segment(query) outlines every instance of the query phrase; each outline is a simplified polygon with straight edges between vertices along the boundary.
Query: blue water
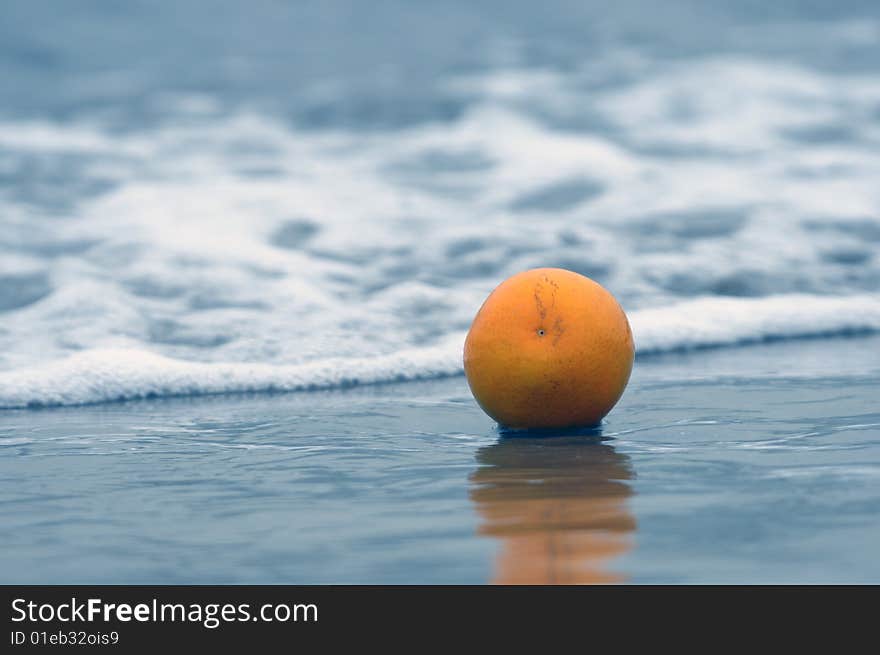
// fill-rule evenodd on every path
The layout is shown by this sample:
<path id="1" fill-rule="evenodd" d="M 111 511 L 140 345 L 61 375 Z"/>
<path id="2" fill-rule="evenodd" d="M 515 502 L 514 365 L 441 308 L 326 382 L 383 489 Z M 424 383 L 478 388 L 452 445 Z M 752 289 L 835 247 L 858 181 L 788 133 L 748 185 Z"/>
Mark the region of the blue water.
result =
<path id="1" fill-rule="evenodd" d="M 877 382 L 880 371 L 880 9 L 872 2 L 815 3 L 701 2 L 549 2 L 232 2 L 171 4 L 10 0 L 0 10 L 0 502 L 3 582 L 746 582 L 879 581 L 872 555 L 880 542 Z M 460 372 L 463 336 L 483 298 L 506 276 L 534 266 L 563 266 L 594 278 L 615 293 L 630 318 L 638 354 L 630 389 L 599 430 L 540 439 L 502 434 L 475 406 Z"/>
<path id="2" fill-rule="evenodd" d="M 0 533 L 4 546 L 0 572 L 4 582 L 215 583 L 478 583 L 630 582 L 641 583 L 880 582 L 877 546 L 880 541 L 880 413 L 877 408 L 880 339 L 873 337 L 747 347 L 736 352 L 712 351 L 648 360 L 637 366 L 628 392 L 600 429 L 539 436 L 502 434 L 473 402 L 463 378 L 296 394 L 260 394 L 135 401 L 70 408 L 7 411 L 0 415 Z"/>

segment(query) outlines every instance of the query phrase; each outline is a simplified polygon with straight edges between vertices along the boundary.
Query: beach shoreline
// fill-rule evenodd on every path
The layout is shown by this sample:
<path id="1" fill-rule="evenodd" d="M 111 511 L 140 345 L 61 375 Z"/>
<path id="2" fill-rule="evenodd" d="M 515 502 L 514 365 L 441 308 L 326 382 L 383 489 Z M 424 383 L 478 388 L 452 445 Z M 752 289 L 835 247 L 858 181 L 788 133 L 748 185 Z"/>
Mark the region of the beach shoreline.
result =
<path id="1" fill-rule="evenodd" d="M 635 583 L 878 582 L 880 574 L 874 555 L 879 540 L 880 415 L 875 404 L 880 368 L 880 336 L 764 344 L 639 359 L 624 397 L 598 430 L 560 437 L 508 437 L 474 404 L 463 377 L 305 393 L 266 393 L 142 400 L 88 406 L 0 411 L 0 524 L 5 550 L 0 577 L 5 583 L 357 583 L 630 582 Z"/>

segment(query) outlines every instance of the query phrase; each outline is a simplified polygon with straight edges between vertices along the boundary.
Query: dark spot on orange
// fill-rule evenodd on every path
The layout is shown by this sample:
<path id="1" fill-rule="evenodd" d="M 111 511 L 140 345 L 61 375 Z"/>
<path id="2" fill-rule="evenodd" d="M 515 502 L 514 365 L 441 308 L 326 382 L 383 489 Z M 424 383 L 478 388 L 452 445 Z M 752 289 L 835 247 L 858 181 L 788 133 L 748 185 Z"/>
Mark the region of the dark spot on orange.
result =
<path id="1" fill-rule="evenodd" d="M 556 345 L 561 337 L 565 331 L 565 327 L 563 322 L 561 318 L 557 317 L 554 322 L 553 327 L 554 337 L 553 344 Z"/>
<path id="2" fill-rule="evenodd" d="M 539 281 L 535 286 L 534 293 L 534 297 L 536 305 L 537 310 L 539 315 L 542 320 L 546 317 L 546 308 L 545 308 L 542 300 L 541 295 L 543 288 L 542 284 Z"/>

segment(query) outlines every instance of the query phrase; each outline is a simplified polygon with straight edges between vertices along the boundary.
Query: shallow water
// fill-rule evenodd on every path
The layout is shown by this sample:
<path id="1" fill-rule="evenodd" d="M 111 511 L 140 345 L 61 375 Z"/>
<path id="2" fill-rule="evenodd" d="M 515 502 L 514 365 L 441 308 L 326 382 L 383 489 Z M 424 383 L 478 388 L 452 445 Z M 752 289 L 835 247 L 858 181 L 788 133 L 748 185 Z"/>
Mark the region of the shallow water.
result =
<path id="1" fill-rule="evenodd" d="M 136 401 L 82 407 L 8 411 L 0 414 L 0 533 L 4 546 L 0 576 L 5 582 L 236 583 L 733 582 L 880 582 L 876 552 L 880 534 L 880 417 L 877 407 L 880 337 L 747 347 L 731 358 L 723 350 L 648 359 L 638 364 L 628 392 L 600 429 L 550 436 L 502 434 L 475 405 L 462 378 L 315 393 L 263 394 Z"/>

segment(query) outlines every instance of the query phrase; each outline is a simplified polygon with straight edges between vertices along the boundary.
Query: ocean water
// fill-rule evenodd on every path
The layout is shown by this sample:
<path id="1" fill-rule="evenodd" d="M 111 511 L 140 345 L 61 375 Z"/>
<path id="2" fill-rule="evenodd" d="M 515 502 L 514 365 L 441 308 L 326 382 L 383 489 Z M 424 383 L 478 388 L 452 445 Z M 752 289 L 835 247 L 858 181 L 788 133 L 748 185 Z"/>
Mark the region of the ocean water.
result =
<path id="1" fill-rule="evenodd" d="M 160 12 L 149 3 L 11 1 L 0 9 L 0 455 L 5 581 L 316 581 L 534 581 L 541 576 L 543 538 L 559 539 L 552 581 L 878 581 L 880 574 L 869 556 L 880 542 L 878 394 L 880 306 L 880 11 L 875 3 L 669 2 L 660 14 L 651 3 L 269 2 L 217 2 L 208 18 L 199 2 L 178 2 Z M 483 298 L 506 276 L 535 266 L 560 266 L 591 276 L 615 293 L 630 317 L 638 354 L 633 381 L 621 404 L 598 430 L 540 440 L 503 434 L 474 406 L 460 372 L 463 336 Z"/>
<path id="2" fill-rule="evenodd" d="M 463 377 L 302 393 L 258 393 L 129 401 L 74 407 L 9 410 L 0 415 L 0 578 L 7 583 L 529 583 L 858 583 L 879 581 L 880 417 L 876 403 L 880 336 L 767 344 L 647 359 L 637 365 L 628 391 L 600 428 L 537 435 L 501 433 L 475 405 Z"/>

